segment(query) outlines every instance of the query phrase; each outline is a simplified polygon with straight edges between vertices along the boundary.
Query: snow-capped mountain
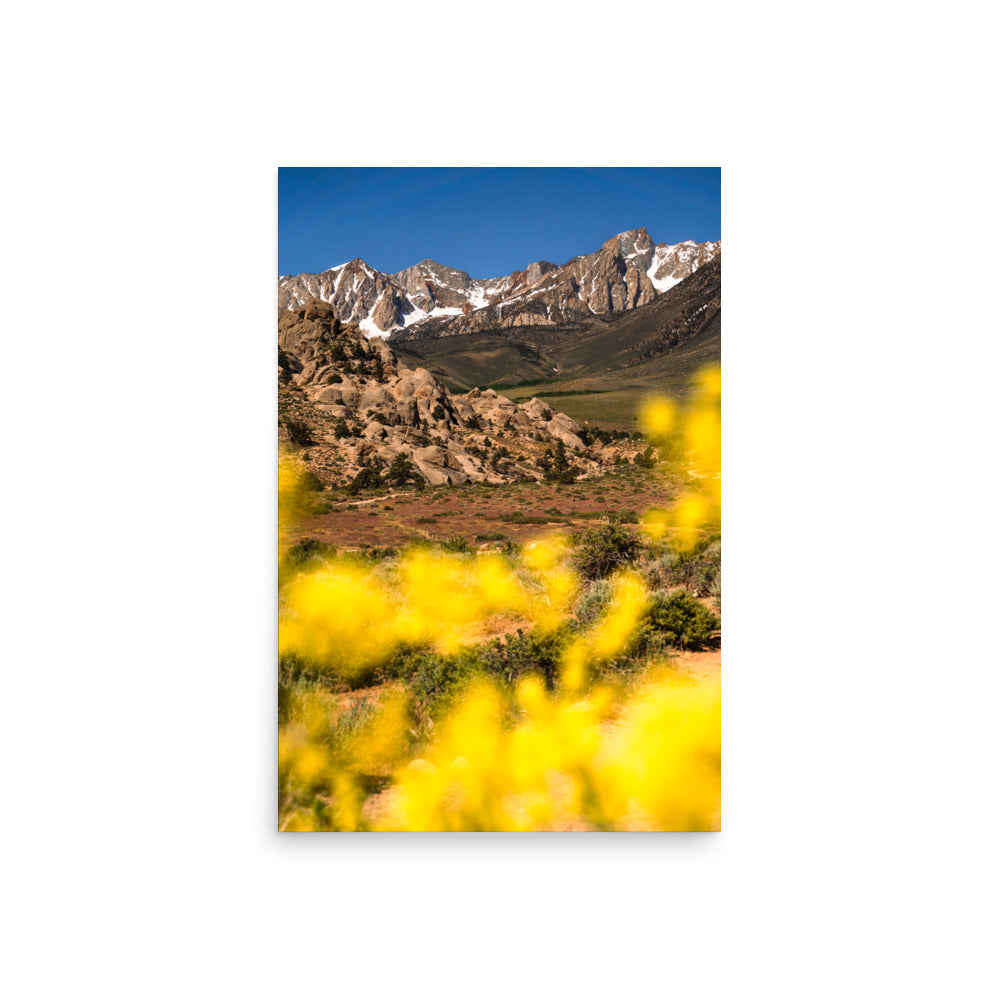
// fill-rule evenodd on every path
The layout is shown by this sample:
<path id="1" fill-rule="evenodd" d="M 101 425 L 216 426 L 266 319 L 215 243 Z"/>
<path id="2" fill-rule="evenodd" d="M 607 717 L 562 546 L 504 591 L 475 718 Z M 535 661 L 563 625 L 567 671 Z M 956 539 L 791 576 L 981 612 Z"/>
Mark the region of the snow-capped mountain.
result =
<path id="1" fill-rule="evenodd" d="M 318 274 L 279 277 L 279 310 L 295 310 L 313 297 L 329 303 L 340 321 L 358 323 L 367 336 L 418 336 L 424 328 L 435 335 L 455 334 L 500 327 L 556 324 L 593 315 L 612 315 L 646 304 L 720 254 L 722 242 L 655 244 L 643 227 L 611 237 L 598 251 L 575 258 L 561 266 L 540 260 L 521 271 L 491 279 L 471 279 L 466 272 L 427 260 L 394 274 L 382 274 L 358 258 Z"/>

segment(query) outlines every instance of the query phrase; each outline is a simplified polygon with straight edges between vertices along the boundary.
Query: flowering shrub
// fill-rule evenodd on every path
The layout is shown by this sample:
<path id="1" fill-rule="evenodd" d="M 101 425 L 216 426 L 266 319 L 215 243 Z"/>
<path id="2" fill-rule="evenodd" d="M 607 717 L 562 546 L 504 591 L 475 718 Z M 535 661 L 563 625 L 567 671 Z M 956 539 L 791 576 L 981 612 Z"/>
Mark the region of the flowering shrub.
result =
<path id="1" fill-rule="evenodd" d="M 721 374 L 717 366 L 701 371 L 695 381 L 695 390 L 690 401 L 683 408 L 665 397 L 647 400 L 640 414 L 640 424 L 644 433 L 673 465 L 686 475 L 688 480 L 672 508 L 648 511 L 642 522 L 651 538 L 660 539 L 672 528 L 675 544 L 682 550 L 696 546 L 704 529 L 718 529 L 721 512 L 721 423 L 720 418 Z"/>
<path id="2" fill-rule="evenodd" d="M 638 648 L 657 656 L 662 645 L 698 646 L 719 624 L 693 597 L 651 594 L 640 573 L 628 567 L 640 541 L 615 524 L 616 559 L 595 569 L 558 536 L 536 540 L 515 555 L 414 548 L 379 563 L 302 544 L 281 561 L 279 647 L 283 668 L 279 705 L 279 828 L 285 830 L 711 830 L 719 827 L 720 693 L 717 681 L 693 680 L 653 660 L 631 685 L 607 668 Z M 704 373 L 690 405 L 683 410 L 666 401 L 651 401 L 643 412 L 643 428 L 668 462 L 690 474 L 676 506 L 648 514 L 642 523 L 651 541 L 669 537 L 680 551 L 695 545 L 701 529 L 718 523 L 718 376 Z M 308 508 L 301 473 L 287 456 L 279 469 L 279 535 Z M 361 698 L 344 692 L 378 678 L 385 682 Z M 499 620 L 507 636 L 482 644 Z M 605 576 L 596 592 L 581 576 Z"/>

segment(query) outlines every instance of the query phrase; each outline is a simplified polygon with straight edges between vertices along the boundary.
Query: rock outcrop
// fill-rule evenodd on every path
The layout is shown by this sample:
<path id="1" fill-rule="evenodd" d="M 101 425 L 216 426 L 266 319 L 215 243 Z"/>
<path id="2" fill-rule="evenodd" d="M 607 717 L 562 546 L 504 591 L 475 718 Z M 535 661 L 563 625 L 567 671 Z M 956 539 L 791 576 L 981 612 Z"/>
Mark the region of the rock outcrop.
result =
<path id="1" fill-rule="evenodd" d="M 311 448 L 322 457 L 315 467 L 326 470 L 330 483 L 349 480 L 368 464 L 388 467 L 401 454 L 430 486 L 471 482 L 497 482 L 542 478 L 547 451 L 550 457 L 560 441 L 582 475 L 598 471 L 615 457 L 602 448 L 587 447 L 584 429 L 565 414 L 558 413 L 537 398 L 521 405 L 489 388 L 455 396 L 426 369 L 405 367 L 382 338 L 367 338 L 357 324 L 344 324 L 336 317 L 334 305 L 312 297 L 296 309 L 279 313 L 279 375 L 285 436 L 290 422 L 308 425 Z"/>

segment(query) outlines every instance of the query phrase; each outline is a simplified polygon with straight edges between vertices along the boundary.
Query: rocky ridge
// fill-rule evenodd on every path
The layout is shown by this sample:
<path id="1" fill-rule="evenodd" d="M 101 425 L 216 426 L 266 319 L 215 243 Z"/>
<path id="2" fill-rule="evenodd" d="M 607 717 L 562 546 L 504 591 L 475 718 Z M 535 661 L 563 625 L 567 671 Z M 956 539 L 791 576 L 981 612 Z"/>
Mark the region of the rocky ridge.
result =
<path id="1" fill-rule="evenodd" d="M 427 260 L 392 275 L 379 272 L 358 258 L 321 273 L 279 278 L 279 310 L 294 312 L 314 297 L 330 304 L 338 321 L 357 323 L 365 335 L 401 339 L 458 334 L 511 327 L 556 325 L 595 315 L 608 316 L 645 305 L 721 253 L 721 242 L 654 244 L 644 227 L 613 236 L 598 250 L 558 266 L 546 261 L 536 261 L 523 270 L 489 280 L 471 279 L 466 272 Z"/>
<path id="2" fill-rule="evenodd" d="M 591 442 L 586 429 L 536 398 L 519 405 L 492 390 L 474 389 L 463 395 L 452 394 L 427 369 L 404 367 L 384 339 L 367 337 L 359 324 L 341 324 L 332 305 L 314 296 L 296 309 L 279 313 L 279 413 L 282 438 L 308 447 L 312 467 L 322 481 L 333 485 L 352 481 L 364 468 L 409 470 L 410 479 L 431 485 L 542 479 L 555 454 L 563 450 L 579 474 L 592 474 L 607 466 L 633 457 L 639 446 L 631 441 L 607 443 Z"/>

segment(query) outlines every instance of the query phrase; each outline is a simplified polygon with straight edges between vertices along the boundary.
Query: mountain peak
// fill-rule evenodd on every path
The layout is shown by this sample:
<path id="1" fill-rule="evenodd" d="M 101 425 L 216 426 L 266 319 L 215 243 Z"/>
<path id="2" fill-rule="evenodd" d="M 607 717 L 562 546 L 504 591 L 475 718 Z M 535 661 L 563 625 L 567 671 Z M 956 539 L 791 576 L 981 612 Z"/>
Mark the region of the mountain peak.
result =
<path id="1" fill-rule="evenodd" d="M 576 257 L 561 265 L 539 260 L 507 275 L 486 279 L 471 279 L 468 273 L 428 258 L 398 272 L 385 275 L 358 257 L 318 274 L 303 274 L 279 279 L 279 308 L 296 309 L 312 296 L 332 304 L 341 322 L 357 322 L 368 336 L 385 336 L 397 331 L 404 337 L 516 326 L 552 326 L 618 313 L 645 305 L 719 254 L 720 242 L 656 244 L 642 225 L 613 236 L 597 250 Z M 421 327 L 427 320 L 439 321 L 425 331 L 404 329 Z"/>

